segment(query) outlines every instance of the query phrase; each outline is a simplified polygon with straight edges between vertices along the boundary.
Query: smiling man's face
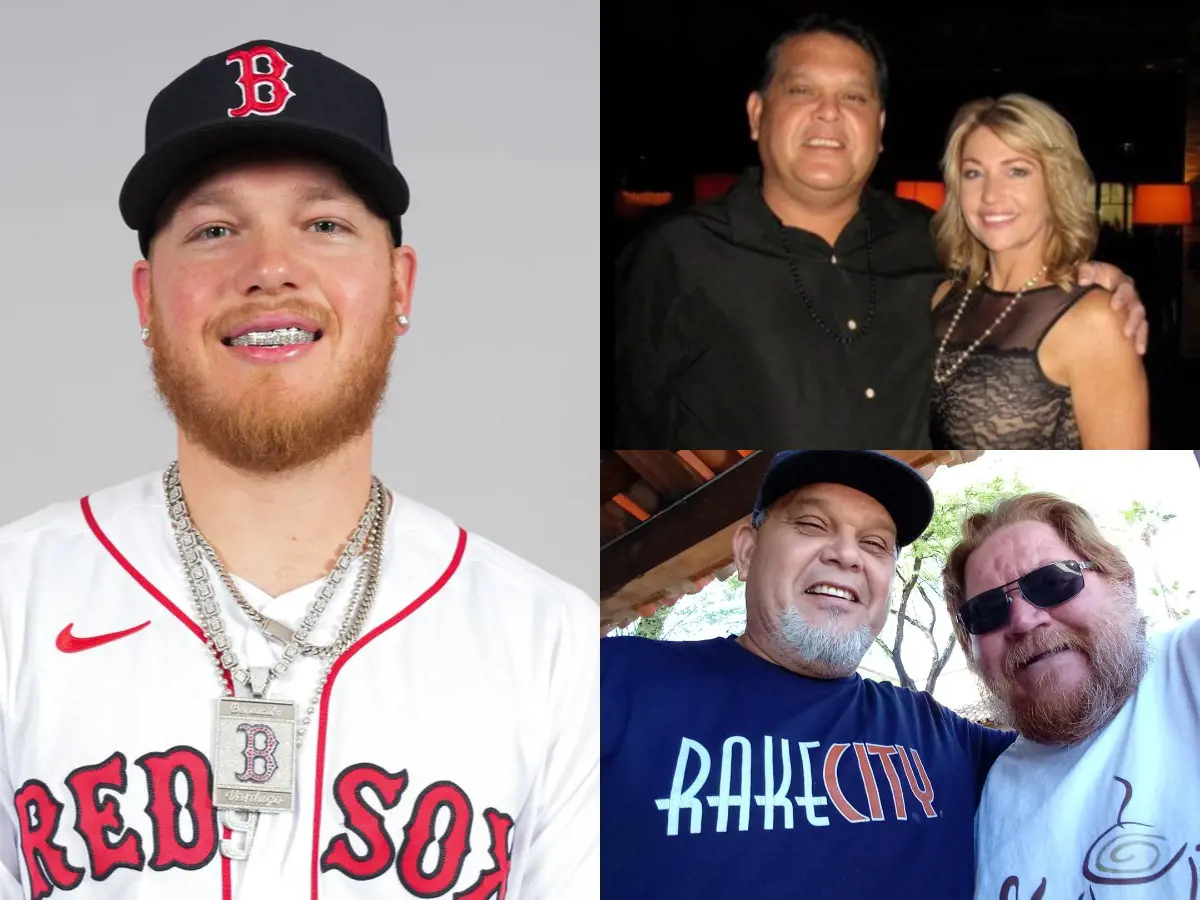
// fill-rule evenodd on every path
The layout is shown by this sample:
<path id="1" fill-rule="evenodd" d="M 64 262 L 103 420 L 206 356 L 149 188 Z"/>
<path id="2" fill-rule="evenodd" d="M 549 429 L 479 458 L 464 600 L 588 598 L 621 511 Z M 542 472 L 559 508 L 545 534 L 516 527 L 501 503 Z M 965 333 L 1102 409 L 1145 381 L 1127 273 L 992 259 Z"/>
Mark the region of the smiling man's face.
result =
<path id="1" fill-rule="evenodd" d="M 764 95 L 756 92 L 749 97 L 747 108 L 752 140 L 757 141 L 765 175 L 786 185 L 789 194 L 829 202 L 860 194 L 878 160 L 885 115 L 878 91 L 874 61 L 868 52 L 849 39 L 829 33 L 815 32 L 794 38 L 781 49 L 773 78 Z"/>
<path id="2" fill-rule="evenodd" d="M 896 563 L 896 528 L 887 510 L 869 495 L 840 484 L 821 483 L 804 486 L 774 503 L 761 527 L 743 526 L 734 537 L 735 556 L 742 579 L 746 581 L 747 627 L 745 642 L 749 648 L 785 667 L 824 677 L 840 677 L 852 673 L 886 621 Z"/>
<path id="3" fill-rule="evenodd" d="M 1109 722 L 1135 689 L 1144 669 L 1145 629 L 1132 592 L 1097 573 L 1084 572 L 1085 586 L 1077 595 L 1059 605 L 1044 610 L 1028 602 L 1015 584 L 1011 590 L 1007 623 L 993 631 L 971 637 L 971 665 L 1016 728 L 1025 738 L 1048 744 L 1074 744 Z M 966 559 L 963 595 L 968 599 L 990 589 L 1010 583 L 1042 566 L 1061 561 L 1081 559 L 1052 525 L 1036 521 L 1021 521 L 998 528 Z"/>
<path id="4" fill-rule="evenodd" d="M 187 438 L 227 464 L 248 471 L 271 473 L 309 465 L 369 430 L 385 391 L 398 328 L 395 315 L 409 312 L 415 265 L 412 248 L 394 247 L 388 224 L 371 210 L 332 164 L 302 156 L 250 156 L 230 159 L 190 187 L 153 240 L 150 260 L 135 264 L 133 281 L 140 314 L 151 333 L 152 368 L 157 388 Z"/>

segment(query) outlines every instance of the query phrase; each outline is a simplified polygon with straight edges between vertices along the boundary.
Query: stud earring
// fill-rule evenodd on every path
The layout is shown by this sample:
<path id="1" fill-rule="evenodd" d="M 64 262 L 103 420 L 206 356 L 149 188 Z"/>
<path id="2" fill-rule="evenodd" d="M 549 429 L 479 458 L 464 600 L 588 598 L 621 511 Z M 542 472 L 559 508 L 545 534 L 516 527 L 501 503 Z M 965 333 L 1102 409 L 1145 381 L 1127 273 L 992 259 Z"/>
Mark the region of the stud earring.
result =
<path id="1" fill-rule="evenodd" d="M 141 339 L 143 343 L 148 342 L 150 335 L 150 329 L 147 327 L 143 327 L 141 330 Z"/>
<path id="2" fill-rule="evenodd" d="M 406 328 L 409 327 L 409 320 L 407 316 L 403 314 L 398 314 L 396 317 L 397 324 L 402 328 Z"/>

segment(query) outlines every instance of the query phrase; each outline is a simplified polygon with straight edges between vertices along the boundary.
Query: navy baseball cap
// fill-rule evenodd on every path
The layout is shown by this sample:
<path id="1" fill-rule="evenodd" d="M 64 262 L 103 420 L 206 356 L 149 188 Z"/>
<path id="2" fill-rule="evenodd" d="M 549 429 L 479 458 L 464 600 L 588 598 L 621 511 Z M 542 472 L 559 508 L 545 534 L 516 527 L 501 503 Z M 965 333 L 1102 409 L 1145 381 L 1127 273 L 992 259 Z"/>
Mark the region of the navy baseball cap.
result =
<path id="1" fill-rule="evenodd" d="M 792 450 L 776 453 L 762 480 L 753 513 L 764 512 L 785 495 L 808 484 L 833 483 L 853 488 L 877 500 L 889 513 L 896 527 L 898 546 L 909 545 L 920 537 L 931 522 L 934 511 L 934 496 L 925 478 L 913 468 L 895 457 L 878 451 L 822 450 Z"/>
<path id="2" fill-rule="evenodd" d="M 409 207 L 408 184 L 393 162 L 385 104 L 376 84 L 348 67 L 317 52 L 267 40 L 254 40 L 202 60 L 161 90 L 152 102 L 146 118 L 144 154 L 127 175 L 118 201 L 125 224 L 138 232 L 141 251 L 146 255 L 159 211 L 174 189 L 197 168 L 224 153 L 265 146 L 312 151 L 329 160 L 346 173 L 367 204 L 390 223 L 396 245 L 401 243 L 400 217 Z"/>

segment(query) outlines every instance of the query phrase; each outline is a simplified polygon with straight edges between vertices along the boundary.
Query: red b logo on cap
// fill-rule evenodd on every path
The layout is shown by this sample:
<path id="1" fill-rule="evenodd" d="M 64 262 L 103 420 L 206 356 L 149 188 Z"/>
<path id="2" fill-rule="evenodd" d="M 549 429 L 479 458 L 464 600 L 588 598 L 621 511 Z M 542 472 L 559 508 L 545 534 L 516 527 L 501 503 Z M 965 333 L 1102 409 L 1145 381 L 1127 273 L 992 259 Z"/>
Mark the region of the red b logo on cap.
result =
<path id="1" fill-rule="evenodd" d="M 237 82 L 242 91 L 243 100 L 241 106 L 227 110 L 230 117 L 244 117 L 252 114 L 273 115 L 282 111 L 290 98 L 295 95 L 284 79 L 291 66 L 273 47 L 259 46 L 248 49 L 232 51 L 227 58 L 227 64 L 238 63 L 241 70 Z M 257 71 L 256 66 L 259 60 L 266 60 L 268 67 L 266 72 Z M 260 89 L 264 89 L 266 96 L 260 95 Z"/>

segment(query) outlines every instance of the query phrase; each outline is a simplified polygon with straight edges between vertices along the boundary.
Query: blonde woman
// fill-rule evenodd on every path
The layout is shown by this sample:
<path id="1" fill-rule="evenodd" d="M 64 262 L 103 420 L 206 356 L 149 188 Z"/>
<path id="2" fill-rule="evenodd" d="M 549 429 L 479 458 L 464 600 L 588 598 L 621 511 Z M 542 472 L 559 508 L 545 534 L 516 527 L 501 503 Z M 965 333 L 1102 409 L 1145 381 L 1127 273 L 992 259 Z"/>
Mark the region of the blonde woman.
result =
<path id="1" fill-rule="evenodd" d="M 1019 93 L 976 101 L 963 106 L 954 118 L 942 163 L 947 200 L 932 221 L 939 254 L 955 278 L 940 285 L 933 299 L 936 346 L 932 419 L 935 446 L 959 449 L 1146 448 L 1149 438 L 1147 382 L 1139 354 L 1123 334 L 1123 317 L 1111 308 L 1109 292 L 1096 286 L 1078 286 L 1075 269 L 1091 257 L 1098 235 L 1093 179 L 1070 124 L 1047 104 Z"/>

